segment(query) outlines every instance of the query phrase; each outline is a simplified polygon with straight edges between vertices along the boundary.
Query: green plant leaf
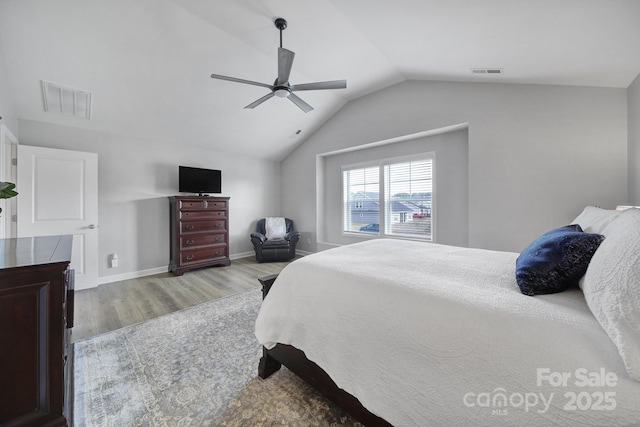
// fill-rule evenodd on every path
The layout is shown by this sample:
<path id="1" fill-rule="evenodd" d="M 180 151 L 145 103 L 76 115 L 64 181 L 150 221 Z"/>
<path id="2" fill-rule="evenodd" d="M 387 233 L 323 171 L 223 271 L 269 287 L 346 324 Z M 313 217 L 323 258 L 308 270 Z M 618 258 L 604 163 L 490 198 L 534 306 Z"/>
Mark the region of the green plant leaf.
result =
<path id="1" fill-rule="evenodd" d="M 18 192 L 14 191 L 15 185 L 14 183 L 8 182 L 0 182 L 0 198 L 2 199 L 6 199 L 14 197 L 18 195 Z"/>

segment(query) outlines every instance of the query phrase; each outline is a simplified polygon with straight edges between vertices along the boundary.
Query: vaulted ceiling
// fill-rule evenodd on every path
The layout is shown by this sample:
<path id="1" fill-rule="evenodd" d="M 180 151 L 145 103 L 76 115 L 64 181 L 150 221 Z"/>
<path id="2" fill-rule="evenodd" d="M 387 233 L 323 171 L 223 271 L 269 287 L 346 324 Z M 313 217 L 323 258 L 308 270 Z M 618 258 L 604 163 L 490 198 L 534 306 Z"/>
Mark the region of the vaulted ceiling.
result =
<path id="1" fill-rule="evenodd" d="M 306 0 L 0 0 L 0 54 L 19 118 L 83 128 L 146 139 L 192 145 L 277 160 L 286 155 L 348 102 L 404 80 L 436 80 L 594 86 L 626 88 L 640 72 L 640 1 L 636 0 Z M 306 114 L 289 101 L 274 98 L 252 110 L 243 107 L 269 92 L 266 88 L 210 79 L 211 72 L 271 84 L 276 77 L 279 34 L 272 21 L 277 17 L 285 17 L 289 24 L 283 35 L 283 46 L 296 53 L 290 80 L 293 84 L 346 78 L 348 89 L 297 93 L 316 109 Z M 91 120 L 44 112 L 41 79 L 92 93 Z M 472 74 L 471 68 L 502 68 L 502 75 Z"/>

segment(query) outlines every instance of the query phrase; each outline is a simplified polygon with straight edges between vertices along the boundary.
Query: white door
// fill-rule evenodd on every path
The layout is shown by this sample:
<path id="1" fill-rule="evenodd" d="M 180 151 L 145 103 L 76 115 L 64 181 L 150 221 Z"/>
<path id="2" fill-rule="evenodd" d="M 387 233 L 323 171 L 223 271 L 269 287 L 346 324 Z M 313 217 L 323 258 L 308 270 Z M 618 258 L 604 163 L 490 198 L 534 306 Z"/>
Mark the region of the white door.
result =
<path id="1" fill-rule="evenodd" d="M 17 198 L 17 213 L 18 217 L 17 232 L 18 237 L 24 237 L 48 235 L 73 235 L 73 245 L 71 266 L 75 271 L 75 285 L 77 290 L 97 286 L 98 270 L 98 228 L 97 175 L 97 153 L 92 153 L 18 145 L 18 157 L 16 190 L 20 193 Z"/>
<path id="2" fill-rule="evenodd" d="M 13 161 L 17 155 L 17 148 L 18 141 L 15 137 L 4 124 L 0 124 L 0 181 L 16 183 L 16 167 Z M 0 206 L 3 210 L 0 214 L 0 238 L 8 238 L 16 236 L 16 224 L 14 217 L 16 210 L 16 198 L 10 199 L 0 199 Z"/>

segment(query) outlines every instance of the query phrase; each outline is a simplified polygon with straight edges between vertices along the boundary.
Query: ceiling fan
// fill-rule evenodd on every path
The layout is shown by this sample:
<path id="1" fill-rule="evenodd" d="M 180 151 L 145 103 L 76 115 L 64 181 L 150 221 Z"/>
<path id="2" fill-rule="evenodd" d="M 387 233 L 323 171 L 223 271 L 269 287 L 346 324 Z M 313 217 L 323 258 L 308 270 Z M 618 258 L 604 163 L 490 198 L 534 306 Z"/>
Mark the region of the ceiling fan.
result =
<path id="1" fill-rule="evenodd" d="M 336 89 L 342 89 L 346 88 L 346 80 L 340 80 L 308 83 L 293 85 L 289 84 L 289 79 L 294 59 L 295 53 L 282 47 L 282 32 L 287 26 L 287 21 L 283 18 L 277 18 L 274 23 L 280 32 L 280 46 L 278 49 L 278 75 L 273 85 L 242 79 L 215 74 L 211 74 L 211 78 L 259 86 L 267 88 L 271 90 L 271 92 L 255 101 L 245 107 L 252 109 L 273 97 L 287 98 L 291 101 L 306 113 L 313 110 L 311 106 L 292 92 L 296 91 Z"/>

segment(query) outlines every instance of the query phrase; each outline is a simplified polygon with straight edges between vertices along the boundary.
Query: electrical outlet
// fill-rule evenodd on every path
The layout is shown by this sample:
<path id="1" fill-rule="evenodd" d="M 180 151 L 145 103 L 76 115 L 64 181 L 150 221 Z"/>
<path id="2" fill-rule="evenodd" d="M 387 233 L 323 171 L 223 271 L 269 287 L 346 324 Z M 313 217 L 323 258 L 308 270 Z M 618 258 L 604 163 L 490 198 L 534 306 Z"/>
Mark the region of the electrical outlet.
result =
<path id="1" fill-rule="evenodd" d="M 115 268 L 118 267 L 118 258 L 117 254 L 114 253 L 111 257 L 110 262 L 110 266 L 111 268 Z"/>

